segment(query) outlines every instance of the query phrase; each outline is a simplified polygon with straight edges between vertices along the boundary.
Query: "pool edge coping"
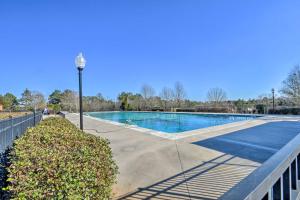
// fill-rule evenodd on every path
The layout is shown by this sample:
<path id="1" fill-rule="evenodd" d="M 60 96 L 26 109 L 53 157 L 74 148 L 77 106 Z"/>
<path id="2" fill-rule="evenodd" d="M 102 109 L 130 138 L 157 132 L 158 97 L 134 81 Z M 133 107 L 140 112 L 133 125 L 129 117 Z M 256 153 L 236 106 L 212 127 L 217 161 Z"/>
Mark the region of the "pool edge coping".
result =
<path id="1" fill-rule="evenodd" d="M 242 127 L 249 124 L 251 128 L 252 127 L 265 123 L 269 120 L 275 120 L 273 119 L 280 120 L 275 118 L 277 117 L 271 116 L 264 116 L 260 117 L 257 119 L 252 119 L 240 121 L 219 125 L 203 128 L 175 133 L 171 133 L 160 131 L 156 131 L 152 129 L 143 128 L 136 125 L 130 125 L 118 122 L 103 119 L 97 118 L 89 115 L 85 115 L 83 116 L 97 121 L 98 121 L 126 128 L 140 132 L 152 135 L 166 139 L 173 140 L 177 140 L 182 139 L 193 136 L 200 135 L 210 132 L 215 132 L 224 130 L 232 128 L 236 128 L 240 127 L 244 129 L 249 127 Z M 116 111 L 114 112 L 118 112 L 120 111 Z M 78 113 L 74 113 L 77 114 L 78 116 Z"/>

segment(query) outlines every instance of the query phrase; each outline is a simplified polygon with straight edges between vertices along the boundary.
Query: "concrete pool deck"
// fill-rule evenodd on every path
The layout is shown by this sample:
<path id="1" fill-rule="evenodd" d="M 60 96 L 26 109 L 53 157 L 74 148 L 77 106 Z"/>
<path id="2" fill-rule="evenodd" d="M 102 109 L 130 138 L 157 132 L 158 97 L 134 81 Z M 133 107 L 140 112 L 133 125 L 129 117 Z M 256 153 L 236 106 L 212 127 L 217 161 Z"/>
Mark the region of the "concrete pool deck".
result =
<path id="1" fill-rule="evenodd" d="M 123 126 L 116 125 L 93 119 L 93 118 L 84 117 L 84 127 L 86 132 L 106 138 L 110 141 L 112 150 L 119 169 L 118 183 L 113 188 L 115 198 L 129 199 L 217 199 L 227 191 L 251 173 L 300 132 L 300 127 L 299 118 L 294 118 L 270 117 L 251 120 L 235 126 L 226 126 L 208 130 L 207 131 L 199 130 L 194 131 L 189 137 L 179 138 L 175 140 L 160 137 Z M 79 116 L 75 114 L 67 114 L 65 117 L 78 126 L 79 123 Z"/>

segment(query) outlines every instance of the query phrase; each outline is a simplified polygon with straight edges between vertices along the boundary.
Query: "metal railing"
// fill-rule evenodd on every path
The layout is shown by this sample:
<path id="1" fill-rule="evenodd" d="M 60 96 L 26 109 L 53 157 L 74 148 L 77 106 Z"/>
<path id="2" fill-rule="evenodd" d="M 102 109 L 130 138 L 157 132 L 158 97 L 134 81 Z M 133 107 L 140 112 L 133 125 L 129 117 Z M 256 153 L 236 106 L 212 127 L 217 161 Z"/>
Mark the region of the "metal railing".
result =
<path id="1" fill-rule="evenodd" d="M 27 129 L 27 128 L 35 126 L 42 118 L 42 113 L 40 112 L 36 112 L 38 113 L 28 114 L 23 116 L 1 120 L 0 121 L 0 153 L 4 152 L 6 148 L 12 145 L 14 140 L 18 137 L 20 137 Z"/>
<path id="2" fill-rule="evenodd" d="M 264 163 L 260 167 L 247 177 L 226 193 L 219 199 L 228 200 L 234 199 L 241 200 L 291 200 L 300 199 L 300 134 L 299 134 L 280 150 Z"/>

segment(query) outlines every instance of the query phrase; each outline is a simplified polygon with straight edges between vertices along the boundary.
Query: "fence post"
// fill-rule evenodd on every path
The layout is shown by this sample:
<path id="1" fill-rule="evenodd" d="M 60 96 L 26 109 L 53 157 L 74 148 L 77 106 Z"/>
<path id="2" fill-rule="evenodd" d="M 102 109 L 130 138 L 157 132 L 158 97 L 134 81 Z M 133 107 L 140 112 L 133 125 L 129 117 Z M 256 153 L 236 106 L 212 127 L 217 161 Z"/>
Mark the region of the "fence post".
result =
<path id="1" fill-rule="evenodd" d="M 14 129 L 13 121 L 13 117 L 12 116 L 8 117 L 10 118 L 10 122 L 11 132 L 11 142 L 12 144 L 14 139 L 13 134 L 14 134 L 13 127 Z"/>
<path id="2" fill-rule="evenodd" d="M 34 115 L 33 118 L 33 122 L 34 120 L 33 125 L 34 127 L 36 123 L 36 112 L 34 108 L 33 115 Z"/>

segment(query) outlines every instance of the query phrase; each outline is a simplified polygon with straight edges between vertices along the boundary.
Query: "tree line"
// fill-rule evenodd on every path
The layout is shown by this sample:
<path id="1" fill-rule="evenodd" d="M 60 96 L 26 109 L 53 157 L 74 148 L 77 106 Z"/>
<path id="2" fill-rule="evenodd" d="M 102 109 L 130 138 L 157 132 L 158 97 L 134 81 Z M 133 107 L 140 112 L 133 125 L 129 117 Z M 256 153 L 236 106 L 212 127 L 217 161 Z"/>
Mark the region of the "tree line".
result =
<path id="1" fill-rule="evenodd" d="M 30 91 L 29 89 L 25 89 L 23 93 L 21 94 L 21 98 L 18 99 L 15 95 L 11 93 L 7 93 L 3 95 L 0 95 L 0 104 L 3 105 L 4 109 L 8 111 L 13 111 L 32 110 L 36 110 L 46 106 L 46 101 L 44 96 L 41 92 L 37 91 Z"/>
<path id="2" fill-rule="evenodd" d="M 189 106 L 192 102 L 186 99 L 186 92 L 183 86 L 180 82 L 176 82 L 173 88 L 164 87 L 158 95 L 152 86 L 147 84 L 143 85 L 141 89 L 140 93 L 134 94 L 130 92 L 123 92 L 118 95 L 118 103 L 121 110 L 134 110 L 138 111 L 147 110 L 163 110 L 168 111 L 175 107 L 178 108 Z"/>
<path id="3" fill-rule="evenodd" d="M 272 106 L 272 95 L 271 90 L 267 93 L 261 95 L 254 99 L 247 99 L 229 100 L 226 92 L 221 88 L 211 88 L 207 93 L 206 101 L 192 101 L 187 98 L 187 93 L 182 83 L 176 82 L 172 88 L 168 87 L 164 87 L 157 93 L 151 85 L 145 84 L 141 87 L 140 92 L 136 93 L 128 92 L 124 91 L 119 94 L 116 101 L 104 98 L 101 93 L 91 96 L 83 96 L 83 109 L 85 112 L 96 111 L 111 111 L 115 110 L 132 111 L 149 111 L 153 110 L 170 111 L 185 111 L 220 112 L 259 113 L 267 113 Z M 0 96 L 0 102 L 6 111 L 33 110 L 40 110 L 46 107 L 55 112 L 62 110 L 73 112 L 79 111 L 78 94 L 76 91 L 68 89 L 62 91 L 56 89 L 46 98 L 40 91 L 32 91 L 26 88 L 19 99 L 11 92 Z M 298 65 L 291 70 L 286 79 L 282 82 L 282 86 L 278 91 L 279 96 L 275 95 L 275 103 L 276 107 L 300 107 L 300 66 Z"/>

